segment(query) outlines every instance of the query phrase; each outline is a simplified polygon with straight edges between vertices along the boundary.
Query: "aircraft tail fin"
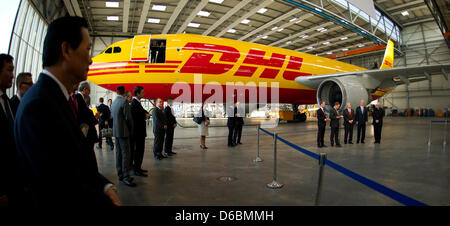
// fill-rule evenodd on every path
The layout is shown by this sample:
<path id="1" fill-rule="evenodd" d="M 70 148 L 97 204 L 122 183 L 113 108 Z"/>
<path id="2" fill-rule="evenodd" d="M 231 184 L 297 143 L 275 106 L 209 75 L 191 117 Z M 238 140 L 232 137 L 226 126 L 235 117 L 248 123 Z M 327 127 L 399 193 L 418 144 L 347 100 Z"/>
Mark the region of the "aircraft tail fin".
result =
<path id="1" fill-rule="evenodd" d="M 382 64 L 380 68 L 381 69 L 388 69 L 393 68 L 394 64 L 394 44 L 390 39 L 386 48 L 386 49 Z"/>

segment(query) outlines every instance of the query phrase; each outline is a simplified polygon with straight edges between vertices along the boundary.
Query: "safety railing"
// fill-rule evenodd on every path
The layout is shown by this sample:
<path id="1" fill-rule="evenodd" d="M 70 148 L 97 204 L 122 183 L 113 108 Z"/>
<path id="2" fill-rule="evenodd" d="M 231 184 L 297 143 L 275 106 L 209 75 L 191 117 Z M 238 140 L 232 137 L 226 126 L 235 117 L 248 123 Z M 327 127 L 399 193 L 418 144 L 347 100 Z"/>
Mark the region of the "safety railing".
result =
<path id="1" fill-rule="evenodd" d="M 427 141 L 428 146 L 428 150 L 429 152 L 431 151 L 432 139 L 432 126 L 433 124 L 437 124 L 444 123 L 443 140 L 442 144 L 443 150 L 444 153 L 446 151 L 447 137 L 447 125 L 450 121 L 446 120 L 444 121 L 430 121 L 429 127 L 429 131 L 428 142 Z"/>
<path id="2" fill-rule="evenodd" d="M 298 151 L 319 161 L 319 173 L 317 190 L 316 192 L 315 205 L 319 205 L 322 187 L 323 179 L 323 173 L 326 165 L 348 177 L 390 198 L 404 205 L 409 206 L 427 206 L 427 204 L 416 200 L 387 187 L 363 176 L 356 173 L 332 161 L 327 159 L 326 153 L 317 154 L 302 148 L 280 137 L 279 137 L 277 133 L 272 133 L 262 128 L 258 124 L 257 128 L 258 132 L 257 158 L 259 158 L 259 131 L 262 131 L 268 135 L 274 137 L 274 172 L 273 179 L 272 183 L 267 184 L 267 188 L 274 189 L 278 189 L 283 187 L 283 184 L 277 183 L 277 162 L 277 140 L 278 140 Z"/>

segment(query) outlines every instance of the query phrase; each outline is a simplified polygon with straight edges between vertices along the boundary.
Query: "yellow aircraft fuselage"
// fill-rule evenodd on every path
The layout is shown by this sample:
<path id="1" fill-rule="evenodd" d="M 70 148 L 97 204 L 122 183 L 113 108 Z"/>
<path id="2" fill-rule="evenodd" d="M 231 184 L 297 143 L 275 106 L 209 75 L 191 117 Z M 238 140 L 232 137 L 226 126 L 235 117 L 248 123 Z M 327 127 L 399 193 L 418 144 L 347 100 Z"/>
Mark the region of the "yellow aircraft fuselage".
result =
<path id="1" fill-rule="evenodd" d="M 132 91 L 135 86 L 142 86 L 145 90 L 145 98 L 152 99 L 160 98 L 165 99 L 170 97 L 175 98 L 182 94 L 179 90 L 173 89 L 175 84 L 184 84 L 190 87 L 191 102 L 204 101 L 218 92 L 223 92 L 223 103 L 226 99 L 226 86 L 231 84 L 237 87 L 245 88 L 253 88 L 259 97 L 262 88 L 278 86 L 279 103 L 306 104 L 316 104 L 316 90 L 302 85 L 294 81 L 295 77 L 366 70 L 368 69 L 326 58 L 276 47 L 221 38 L 187 34 L 174 34 L 172 35 L 140 35 L 130 39 L 115 43 L 108 47 L 104 52 L 93 58 L 93 63 L 88 74 L 88 80 L 107 89 L 115 91 L 117 87 L 123 85 L 128 90 Z M 202 91 L 200 100 L 195 98 L 195 86 L 204 88 L 209 85 L 218 89 L 213 92 Z M 245 102 L 253 102 L 251 97 L 255 93 L 234 91 L 234 96 L 245 95 Z M 373 99 L 376 99 L 384 93 L 378 90 L 377 93 L 371 94 Z M 271 103 L 271 92 L 269 88 L 267 99 Z"/>

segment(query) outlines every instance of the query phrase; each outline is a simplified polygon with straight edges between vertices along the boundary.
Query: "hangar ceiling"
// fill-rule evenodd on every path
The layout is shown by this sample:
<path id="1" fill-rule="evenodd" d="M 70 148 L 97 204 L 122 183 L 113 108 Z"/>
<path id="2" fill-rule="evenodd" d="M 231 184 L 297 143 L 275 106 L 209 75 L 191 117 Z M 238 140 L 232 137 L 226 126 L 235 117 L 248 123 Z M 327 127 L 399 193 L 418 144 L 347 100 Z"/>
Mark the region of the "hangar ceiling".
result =
<path id="1" fill-rule="evenodd" d="M 83 16 L 89 21 L 91 35 L 122 36 L 132 36 L 136 34 L 156 34 L 187 33 L 220 37 L 275 46 L 324 56 L 374 45 L 378 42 L 384 44 L 387 39 L 398 39 L 401 27 L 422 20 L 434 20 L 423 0 L 375 0 L 375 4 L 381 13 L 377 19 L 369 18 L 357 9 L 348 8 L 346 1 L 342 0 L 257 0 L 110 0 L 106 1 L 86 0 L 60 0 L 55 3 L 62 2 L 68 15 Z M 34 2 L 48 2 L 45 0 L 30 0 Z M 408 15 L 403 15 L 406 10 Z M 397 42 L 398 46 L 402 43 Z"/>

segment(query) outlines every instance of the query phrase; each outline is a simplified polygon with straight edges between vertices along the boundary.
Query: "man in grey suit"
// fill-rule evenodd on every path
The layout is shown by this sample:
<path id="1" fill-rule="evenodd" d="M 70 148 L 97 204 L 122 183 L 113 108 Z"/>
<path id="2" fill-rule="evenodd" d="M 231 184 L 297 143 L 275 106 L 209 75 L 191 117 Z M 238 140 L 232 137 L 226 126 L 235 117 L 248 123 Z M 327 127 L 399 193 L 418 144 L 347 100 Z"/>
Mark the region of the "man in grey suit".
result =
<path id="1" fill-rule="evenodd" d="M 166 154 L 162 154 L 165 135 L 165 132 L 167 128 L 167 124 L 162 109 L 162 102 L 163 102 L 161 98 L 157 98 L 155 102 L 155 107 L 152 113 L 153 129 L 154 137 L 154 147 L 153 149 L 155 160 L 160 160 L 164 158 L 167 158 L 169 156 Z"/>
<path id="2" fill-rule="evenodd" d="M 125 90 L 124 86 L 117 87 L 117 92 L 118 96 L 114 101 L 111 108 L 113 120 L 114 120 L 113 135 L 116 141 L 116 167 L 118 174 L 119 180 L 123 182 L 125 185 L 133 187 L 137 185 L 131 181 L 134 179 L 129 175 L 131 161 L 130 156 L 130 138 L 132 126 L 132 117 L 130 107 L 125 96 Z"/>

